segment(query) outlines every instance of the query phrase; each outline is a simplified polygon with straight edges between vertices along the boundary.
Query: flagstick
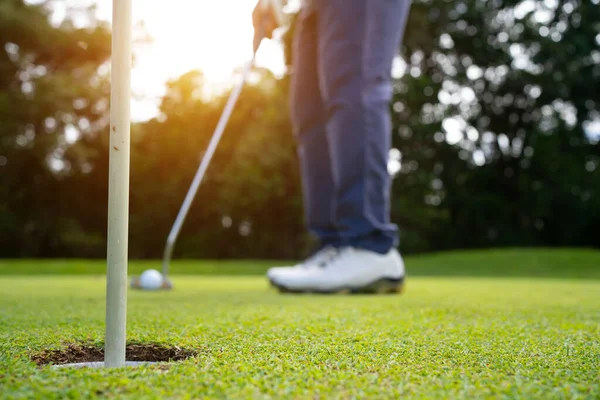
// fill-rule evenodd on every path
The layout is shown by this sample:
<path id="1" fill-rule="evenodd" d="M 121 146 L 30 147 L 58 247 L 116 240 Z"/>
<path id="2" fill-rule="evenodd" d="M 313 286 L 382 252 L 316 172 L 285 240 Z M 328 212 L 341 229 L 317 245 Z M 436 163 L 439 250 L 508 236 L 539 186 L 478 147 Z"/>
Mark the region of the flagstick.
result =
<path id="1" fill-rule="evenodd" d="M 108 219 L 106 317 L 105 358 L 104 367 L 121 367 L 125 365 L 127 286 L 129 186 L 130 142 L 130 90 L 131 76 L 132 0 L 113 0 L 111 80 L 109 186 Z"/>

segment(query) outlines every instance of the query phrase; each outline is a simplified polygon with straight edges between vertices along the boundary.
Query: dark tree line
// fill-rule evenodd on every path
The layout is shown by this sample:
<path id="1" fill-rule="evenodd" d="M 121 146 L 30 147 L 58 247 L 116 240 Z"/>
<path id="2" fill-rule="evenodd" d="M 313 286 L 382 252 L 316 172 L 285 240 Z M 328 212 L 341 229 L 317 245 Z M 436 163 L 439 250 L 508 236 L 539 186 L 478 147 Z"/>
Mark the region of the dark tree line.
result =
<path id="1" fill-rule="evenodd" d="M 600 146 L 590 130 L 600 118 L 600 5 L 597 0 L 567 1 L 461 1 L 421 0 L 414 2 L 401 53 L 392 108 L 394 150 L 390 156 L 394 182 L 393 219 L 401 228 L 401 248 L 405 253 L 496 246 L 600 246 Z M 76 29 L 67 19 L 60 27 L 49 25 L 47 9 L 17 0 L 0 0 L 0 188 L 0 236 L 2 257 L 104 257 L 105 249 L 107 197 L 109 81 L 105 72 L 110 51 L 110 33 L 99 21 L 86 29 Z M 177 256 L 283 258 L 302 256 L 311 244 L 303 225 L 300 179 L 288 115 L 288 76 L 278 80 L 267 71 L 257 70 L 258 82 L 245 88 L 199 192 L 176 249 Z M 169 83 L 157 118 L 132 126 L 130 253 L 133 258 L 158 257 L 228 95 L 206 101 L 196 95 L 203 84 L 202 73 L 191 72 Z M 285 39 L 288 60 L 293 25 Z"/>

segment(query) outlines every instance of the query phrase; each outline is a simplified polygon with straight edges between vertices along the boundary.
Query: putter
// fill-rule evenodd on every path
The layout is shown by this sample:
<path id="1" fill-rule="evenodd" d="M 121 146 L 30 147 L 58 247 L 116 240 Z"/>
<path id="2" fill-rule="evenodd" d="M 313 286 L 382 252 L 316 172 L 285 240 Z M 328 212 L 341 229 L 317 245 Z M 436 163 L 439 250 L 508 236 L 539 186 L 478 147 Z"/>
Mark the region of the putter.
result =
<path id="1" fill-rule="evenodd" d="M 172 281 L 168 278 L 169 271 L 169 267 L 174 247 L 183 224 L 200 185 L 227 124 L 236 104 L 242 89 L 254 65 L 256 54 L 264 37 L 259 29 L 254 44 L 252 57 L 243 70 L 241 79 L 234 89 L 231 93 L 216 127 L 203 158 L 185 198 L 170 232 L 167 239 L 162 262 L 162 280 L 161 289 L 168 290 L 173 288 Z M 279 0 L 260 0 L 263 7 L 271 6 L 275 7 L 277 19 L 282 22 L 282 15 Z M 139 277 L 134 277 L 131 281 L 131 287 L 135 289 L 141 289 L 140 281 Z"/>

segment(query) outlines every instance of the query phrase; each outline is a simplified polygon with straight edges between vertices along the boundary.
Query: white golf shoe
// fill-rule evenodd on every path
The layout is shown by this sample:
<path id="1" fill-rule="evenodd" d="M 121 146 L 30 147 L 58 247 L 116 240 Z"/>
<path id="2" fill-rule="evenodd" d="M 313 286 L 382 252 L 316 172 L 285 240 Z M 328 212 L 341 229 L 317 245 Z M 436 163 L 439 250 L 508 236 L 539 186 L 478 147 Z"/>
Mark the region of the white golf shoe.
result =
<path id="1" fill-rule="evenodd" d="M 267 272 L 267 276 L 272 283 L 282 274 L 284 274 L 290 271 L 307 269 L 312 266 L 321 266 L 325 264 L 328 260 L 337 254 L 337 250 L 331 246 L 327 246 L 318 251 L 314 254 L 301 263 L 291 266 L 284 266 L 274 267 L 270 268 Z"/>
<path id="2" fill-rule="evenodd" d="M 275 275 L 270 277 L 272 284 L 284 292 L 297 293 L 401 293 L 405 274 L 405 268 L 402 258 L 396 249 L 392 249 L 386 255 L 350 247 L 346 247 L 338 250 L 334 256 L 329 258 L 320 265 L 308 265 L 304 267 L 281 270 Z"/>

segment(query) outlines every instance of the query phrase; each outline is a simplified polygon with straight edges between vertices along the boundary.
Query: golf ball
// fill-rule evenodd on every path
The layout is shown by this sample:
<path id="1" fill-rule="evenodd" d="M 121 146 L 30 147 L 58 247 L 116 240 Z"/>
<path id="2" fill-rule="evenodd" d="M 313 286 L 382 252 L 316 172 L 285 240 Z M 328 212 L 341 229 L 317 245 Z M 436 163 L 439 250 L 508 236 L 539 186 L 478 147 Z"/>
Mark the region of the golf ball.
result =
<path id="1" fill-rule="evenodd" d="M 141 274 L 139 283 L 141 288 L 145 290 L 154 290 L 159 289 L 162 285 L 163 279 L 162 275 L 158 270 L 150 269 L 145 271 Z"/>

